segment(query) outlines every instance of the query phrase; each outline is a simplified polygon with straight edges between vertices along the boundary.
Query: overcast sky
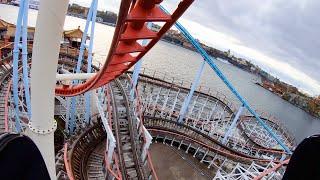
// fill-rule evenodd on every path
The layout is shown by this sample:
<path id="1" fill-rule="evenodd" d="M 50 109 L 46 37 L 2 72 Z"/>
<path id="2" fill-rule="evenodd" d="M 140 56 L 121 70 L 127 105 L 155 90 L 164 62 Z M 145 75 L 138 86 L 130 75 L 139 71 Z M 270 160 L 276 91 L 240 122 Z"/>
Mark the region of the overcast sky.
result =
<path id="1" fill-rule="evenodd" d="M 313 95 L 320 95 L 320 38 L 318 38 L 320 33 L 320 22 L 319 18 L 320 4 L 320 0 L 268 0 L 264 1 L 256 0 L 196 0 L 184 15 L 181 20 L 182 24 L 197 38 L 206 43 L 216 48 L 223 50 L 230 49 L 232 53 L 238 56 L 243 56 L 254 63 L 258 65 L 268 72 L 284 81 L 294 85 L 300 89 Z M 99 0 L 99 9 L 105 9 L 117 12 L 119 7 L 119 0 Z M 164 7 L 171 9 L 177 4 L 178 0 L 164 0 Z M 75 2 L 85 6 L 89 6 L 90 1 L 86 0 L 70 0 L 70 2 Z"/>

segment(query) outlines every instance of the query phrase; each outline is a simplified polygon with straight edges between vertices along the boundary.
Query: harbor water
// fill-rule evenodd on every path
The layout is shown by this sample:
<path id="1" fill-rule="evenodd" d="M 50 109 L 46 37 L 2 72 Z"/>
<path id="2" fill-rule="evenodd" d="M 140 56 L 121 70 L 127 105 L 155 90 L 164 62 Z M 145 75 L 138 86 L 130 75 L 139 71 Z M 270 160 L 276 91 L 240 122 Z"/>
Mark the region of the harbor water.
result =
<path id="1" fill-rule="evenodd" d="M 279 119 L 294 136 L 298 143 L 306 137 L 320 132 L 320 120 L 310 115 L 302 110 L 283 100 L 276 95 L 262 88 L 254 83 L 258 77 L 242 70 L 226 62 L 217 60 L 215 62 L 236 88 L 248 101 L 254 108 L 264 111 Z M 159 71 L 168 75 L 188 81 L 192 81 L 195 74 L 202 60 L 201 56 L 195 52 L 161 41 L 143 58 L 143 67 Z M 94 40 L 94 60 L 103 63 L 107 54 L 112 38 L 114 28 L 109 26 L 97 23 Z M 237 104 L 238 102 L 233 95 L 216 75 L 212 69 L 207 65 L 201 79 L 201 85 L 222 92 Z M 18 12 L 18 7 L 0 4 L 0 18 L 12 23 L 15 23 Z M 85 20 L 69 16 L 66 18 L 65 27 L 66 30 L 71 29 L 78 28 L 79 25 L 82 30 L 85 24 Z M 35 26 L 36 22 L 37 11 L 33 10 L 29 10 L 29 26 Z"/>

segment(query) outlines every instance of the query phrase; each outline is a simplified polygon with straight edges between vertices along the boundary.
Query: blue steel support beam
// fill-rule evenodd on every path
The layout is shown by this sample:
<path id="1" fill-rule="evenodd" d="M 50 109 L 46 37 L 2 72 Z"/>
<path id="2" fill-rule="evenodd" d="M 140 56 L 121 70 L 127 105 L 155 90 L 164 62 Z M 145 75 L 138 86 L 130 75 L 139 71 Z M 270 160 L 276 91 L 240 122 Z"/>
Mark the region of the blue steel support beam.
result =
<path id="1" fill-rule="evenodd" d="M 188 107 L 193 96 L 195 89 L 198 87 L 200 80 L 202 74 L 205 66 L 205 61 L 203 61 L 198 70 L 196 74 L 195 78 L 193 82 L 190 90 L 188 94 L 183 103 L 181 110 L 180 110 L 178 122 L 181 123 L 183 122 L 185 116 L 187 111 L 188 111 Z"/>
<path id="2" fill-rule="evenodd" d="M 28 0 L 25 0 L 24 3 L 23 23 L 22 30 L 22 55 L 23 73 L 24 92 L 24 94 L 27 107 L 28 115 L 30 121 L 31 119 L 31 108 L 30 95 L 29 78 L 28 59 L 27 39 L 28 37 L 28 9 L 29 5 Z"/>
<path id="3" fill-rule="evenodd" d="M 77 65 L 75 69 L 75 73 L 80 73 L 81 68 L 84 54 L 84 51 L 86 47 L 86 43 L 88 32 L 89 26 L 91 21 L 91 28 L 94 23 L 92 20 L 93 14 L 96 14 L 96 12 L 94 13 L 92 12 L 97 11 L 97 0 L 93 0 L 90 7 L 89 11 L 88 11 L 86 23 L 82 38 L 81 42 L 80 49 L 78 57 Z M 70 124 L 69 127 L 70 131 L 73 132 L 75 128 L 76 104 L 76 97 L 71 97 L 71 103 L 70 114 L 69 119 L 70 117 L 69 124 Z M 76 80 L 72 82 L 75 84 L 78 83 L 78 80 Z M 93 42 L 91 38 L 89 43 Z M 85 115 L 85 118 L 89 117 L 87 116 L 89 115 Z M 91 61 L 92 59 L 92 53 L 91 55 Z M 89 37 L 92 38 L 94 37 Z M 89 64 L 89 59 L 88 62 Z M 86 107 L 87 109 L 87 104 Z M 89 107 L 90 109 L 90 104 Z"/>
<path id="4" fill-rule="evenodd" d="M 239 118 L 243 111 L 244 107 L 243 104 L 239 109 L 232 122 L 229 128 L 225 134 L 223 139 L 222 142 L 224 144 L 226 144 L 229 136 L 231 136 L 234 128 L 235 128 L 237 122 Z"/>
<path id="5" fill-rule="evenodd" d="M 87 68 L 87 73 L 91 73 L 92 69 L 92 54 L 93 48 L 94 34 L 96 18 L 97 12 L 98 0 L 94 0 L 94 5 L 92 15 L 90 35 L 90 40 L 88 50 Z M 91 100 L 91 91 L 85 93 L 85 107 L 86 105 L 85 119 L 86 123 L 89 123 L 91 111 L 91 106 L 90 108 Z"/>
<path id="6" fill-rule="evenodd" d="M 141 59 L 135 64 L 133 73 L 132 78 L 133 83 L 132 84 L 130 92 L 130 100 L 134 100 L 135 96 L 134 98 L 134 88 L 136 87 L 138 79 L 140 72 L 140 71 L 142 64 L 142 59 Z"/>
<path id="7" fill-rule="evenodd" d="M 18 69 L 20 46 L 20 42 L 22 27 L 22 23 L 24 15 L 25 7 L 24 9 L 25 4 L 25 0 L 21 0 L 20 3 L 20 5 L 18 15 L 16 26 L 15 37 L 14 41 L 13 58 L 13 95 L 14 105 L 16 117 L 15 122 L 16 130 L 17 132 L 21 132 L 21 127 L 19 115 L 19 99 L 18 92 L 19 76 Z"/>
<path id="8" fill-rule="evenodd" d="M 214 63 L 213 59 L 216 59 L 214 58 L 212 59 L 201 46 L 183 26 L 178 22 L 177 23 L 176 21 L 175 26 L 192 44 L 197 50 L 204 59 L 214 71 L 217 75 L 226 85 L 230 90 L 238 99 L 249 112 L 254 116 L 261 126 L 266 129 L 269 134 L 279 143 L 286 152 L 291 154 L 292 152 L 272 130 L 260 117 L 251 107 L 247 101 L 242 97 L 231 83 L 220 70 Z M 169 14 L 169 12 L 161 6 L 160 6 L 162 10 L 168 14 Z"/>

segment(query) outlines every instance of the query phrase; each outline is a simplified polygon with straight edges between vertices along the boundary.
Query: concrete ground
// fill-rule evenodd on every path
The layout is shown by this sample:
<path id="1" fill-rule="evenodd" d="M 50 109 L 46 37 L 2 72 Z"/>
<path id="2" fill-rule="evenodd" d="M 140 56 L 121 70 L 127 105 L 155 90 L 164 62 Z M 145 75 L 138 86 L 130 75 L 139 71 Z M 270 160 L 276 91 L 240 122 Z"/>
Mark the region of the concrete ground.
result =
<path id="1" fill-rule="evenodd" d="M 154 167 L 157 173 L 158 178 L 161 180 L 201 180 L 212 179 L 213 175 L 213 170 L 208 169 L 205 165 L 200 163 L 199 161 L 194 158 L 189 154 L 184 153 L 184 151 L 179 150 L 175 147 L 171 147 L 171 146 L 160 143 L 153 143 L 150 148 L 150 151 Z"/>

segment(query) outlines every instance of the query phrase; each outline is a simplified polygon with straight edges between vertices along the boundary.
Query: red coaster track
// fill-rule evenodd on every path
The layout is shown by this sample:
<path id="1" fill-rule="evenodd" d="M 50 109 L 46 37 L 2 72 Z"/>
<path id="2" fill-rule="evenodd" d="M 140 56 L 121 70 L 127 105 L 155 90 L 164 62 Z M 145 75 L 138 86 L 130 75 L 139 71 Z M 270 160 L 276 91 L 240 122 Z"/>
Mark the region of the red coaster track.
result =
<path id="1" fill-rule="evenodd" d="M 170 28 L 187 9 L 191 5 L 194 0 L 182 0 L 172 14 L 173 15 L 168 15 L 161 10 L 159 6 L 162 0 L 140 0 L 136 1 L 128 0 L 122 0 L 121 2 L 120 9 L 113 39 L 105 64 L 96 75 L 85 82 L 83 84 L 58 86 L 55 90 L 56 95 L 63 96 L 75 96 L 104 85 L 116 78 L 130 68 L 150 50 Z M 147 28 L 147 22 L 163 22 L 164 24 L 158 32 L 154 32 Z M 137 40 L 148 39 L 150 40 L 146 46 L 140 45 Z"/>

